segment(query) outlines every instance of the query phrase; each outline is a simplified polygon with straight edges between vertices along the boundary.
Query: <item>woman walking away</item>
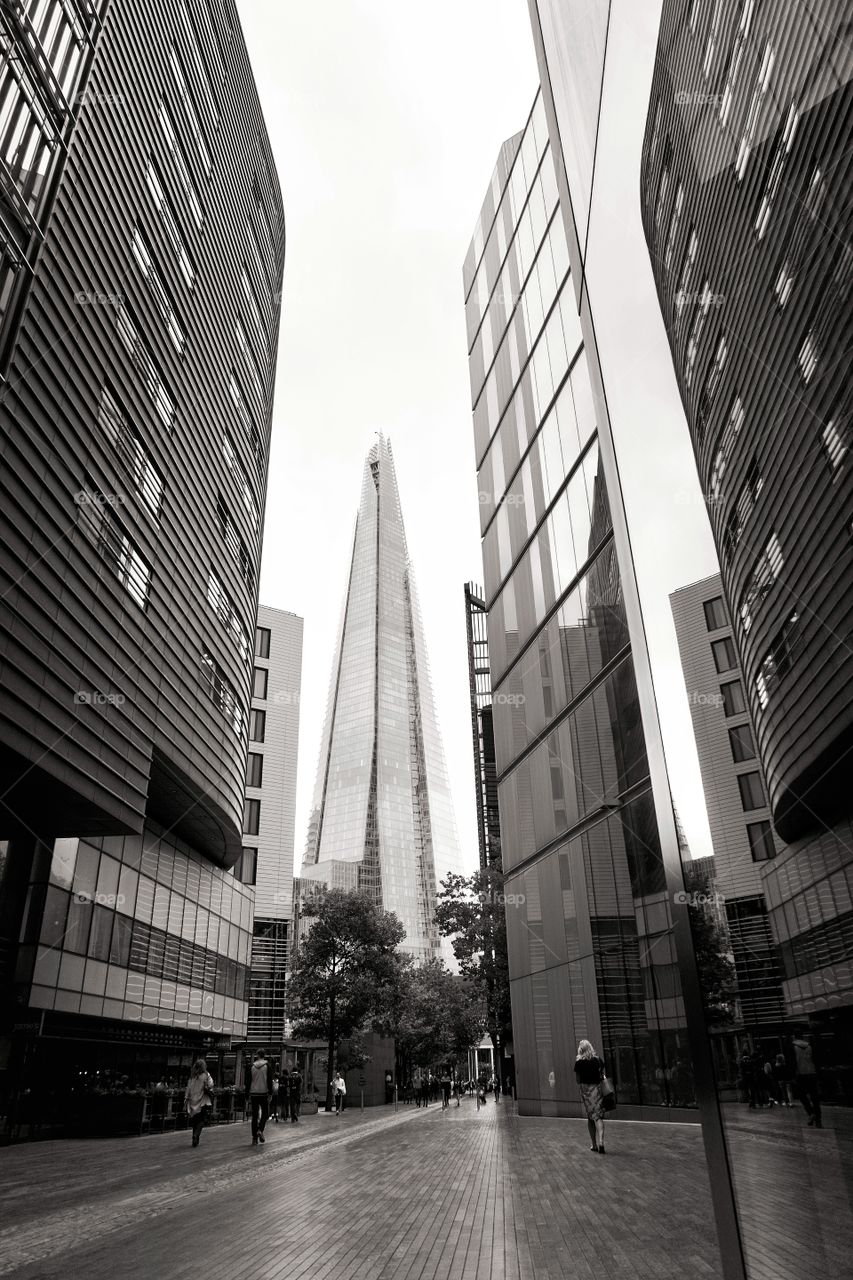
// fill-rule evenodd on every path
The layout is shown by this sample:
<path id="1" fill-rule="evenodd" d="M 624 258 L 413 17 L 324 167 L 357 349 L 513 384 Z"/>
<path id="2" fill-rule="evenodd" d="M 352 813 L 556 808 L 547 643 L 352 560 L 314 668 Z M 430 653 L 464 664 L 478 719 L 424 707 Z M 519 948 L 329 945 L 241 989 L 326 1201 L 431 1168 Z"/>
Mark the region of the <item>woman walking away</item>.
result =
<path id="1" fill-rule="evenodd" d="M 605 1111 L 601 1083 L 605 1073 L 605 1062 L 597 1055 L 591 1043 L 587 1040 L 580 1040 L 574 1070 L 587 1116 L 589 1133 L 591 1144 L 590 1150 L 605 1155 L 604 1138 L 604 1125 Z"/>
<path id="2" fill-rule="evenodd" d="M 185 1093 L 186 1112 L 192 1128 L 192 1146 L 196 1148 L 199 1144 L 201 1130 L 207 1122 L 212 1113 L 214 1082 L 207 1070 L 205 1059 L 200 1058 L 193 1065 Z"/>

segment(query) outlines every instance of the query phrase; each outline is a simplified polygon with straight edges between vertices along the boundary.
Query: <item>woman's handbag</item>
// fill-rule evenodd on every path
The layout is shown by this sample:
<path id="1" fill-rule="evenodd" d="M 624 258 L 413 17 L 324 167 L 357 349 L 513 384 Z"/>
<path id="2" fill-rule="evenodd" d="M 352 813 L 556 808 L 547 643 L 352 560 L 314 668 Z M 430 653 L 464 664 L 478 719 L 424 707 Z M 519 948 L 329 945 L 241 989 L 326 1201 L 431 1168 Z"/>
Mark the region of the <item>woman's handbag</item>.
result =
<path id="1" fill-rule="evenodd" d="M 600 1085 L 600 1089 L 602 1097 L 602 1105 L 606 1111 L 612 1111 L 616 1106 L 616 1093 L 613 1085 L 606 1075 L 602 1074 Z"/>

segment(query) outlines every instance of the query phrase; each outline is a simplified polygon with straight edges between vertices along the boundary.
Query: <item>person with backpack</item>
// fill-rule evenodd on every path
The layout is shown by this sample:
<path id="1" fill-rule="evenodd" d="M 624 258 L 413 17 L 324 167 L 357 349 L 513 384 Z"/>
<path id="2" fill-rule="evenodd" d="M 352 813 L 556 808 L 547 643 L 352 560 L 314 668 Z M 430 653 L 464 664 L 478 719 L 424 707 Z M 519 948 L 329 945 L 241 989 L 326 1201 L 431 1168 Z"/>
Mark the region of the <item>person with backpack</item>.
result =
<path id="1" fill-rule="evenodd" d="M 604 1136 L 605 1110 L 602 1083 L 605 1076 L 605 1064 L 602 1058 L 597 1055 L 591 1043 L 584 1039 L 579 1042 L 574 1069 L 588 1121 L 588 1127 L 591 1144 L 590 1150 L 605 1155 Z"/>
<path id="2" fill-rule="evenodd" d="M 185 1101 L 186 1111 L 192 1130 L 192 1146 L 196 1148 L 199 1144 L 201 1131 L 212 1115 L 214 1081 L 208 1072 L 205 1059 L 200 1058 L 193 1064 L 190 1077 L 185 1092 Z"/>
<path id="3" fill-rule="evenodd" d="M 266 1058 L 265 1050 L 259 1049 L 256 1053 L 251 1068 L 250 1098 L 251 1106 L 252 1146 L 265 1143 L 264 1131 L 269 1113 L 269 1106 L 272 1095 L 272 1084 L 273 1080 L 271 1063 Z"/>
<path id="4" fill-rule="evenodd" d="M 449 1106 L 452 1083 L 451 1074 L 449 1068 L 444 1068 L 440 1078 L 440 1083 L 442 1094 L 442 1109 L 447 1109 Z"/>

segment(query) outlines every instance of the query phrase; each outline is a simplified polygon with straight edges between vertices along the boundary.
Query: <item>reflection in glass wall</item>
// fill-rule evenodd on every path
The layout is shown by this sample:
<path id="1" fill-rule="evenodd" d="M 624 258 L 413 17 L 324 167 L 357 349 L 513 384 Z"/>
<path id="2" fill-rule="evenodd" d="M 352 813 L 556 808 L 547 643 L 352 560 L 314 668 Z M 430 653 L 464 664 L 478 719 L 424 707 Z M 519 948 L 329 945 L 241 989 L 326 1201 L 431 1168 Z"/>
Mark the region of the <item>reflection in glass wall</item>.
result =
<path id="1" fill-rule="evenodd" d="M 478 463 L 485 583 L 512 994 L 517 1096 L 525 1114 L 580 1115 L 582 1110 L 573 1068 L 579 1039 L 590 1039 L 604 1055 L 624 1108 L 691 1109 L 695 1103 L 682 997 L 672 938 L 672 920 L 651 793 L 648 760 L 590 381 L 540 97 L 524 130 L 504 145 L 465 265 L 475 440 Z M 505 309 L 502 293 L 508 280 L 515 309 Z"/>

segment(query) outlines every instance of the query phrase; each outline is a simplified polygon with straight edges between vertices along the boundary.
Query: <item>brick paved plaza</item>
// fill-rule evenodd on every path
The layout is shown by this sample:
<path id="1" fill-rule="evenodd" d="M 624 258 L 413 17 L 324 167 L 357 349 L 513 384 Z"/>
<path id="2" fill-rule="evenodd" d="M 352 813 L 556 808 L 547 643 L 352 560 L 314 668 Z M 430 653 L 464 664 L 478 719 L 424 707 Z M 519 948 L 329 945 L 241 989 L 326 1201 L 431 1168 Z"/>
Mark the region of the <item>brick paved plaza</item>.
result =
<path id="1" fill-rule="evenodd" d="M 269 1124 L 265 1146 L 252 1148 L 245 1123 L 207 1130 L 197 1151 L 185 1132 L 135 1139 L 30 1143 L 8 1148 L 0 1158 L 0 1274 L 39 1280 L 72 1274 L 91 1280 L 145 1277 L 245 1277 L 296 1280 L 526 1280 L 718 1277 L 719 1272 L 701 1139 L 697 1126 L 611 1124 L 606 1157 L 589 1153 L 585 1121 L 518 1119 L 506 1101 L 479 1111 L 468 1098 L 459 1109 L 351 1111 L 340 1117 L 305 1117 L 299 1126 Z"/>
<path id="2" fill-rule="evenodd" d="M 584 1121 L 518 1118 L 507 1100 L 478 1112 L 472 1099 L 456 1109 L 406 1107 L 303 1118 L 299 1126 L 269 1124 L 265 1146 L 252 1148 L 247 1123 L 207 1130 L 195 1151 L 186 1132 L 131 1139 L 21 1143 L 0 1153 L 0 1274 L 35 1280 L 78 1274 L 89 1279 L 253 1276 L 289 1280 L 615 1280 L 720 1277 L 700 1131 L 697 1126 L 609 1122 L 607 1156 L 590 1154 Z M 845 1195 L 853 1142 L 845 1112 L 829 1113 L 830 1131 L 809 1130 L 799 1110 L 763 1114 L 732 1106 L 727 1120 L 735 1178 L 750 1236 L 750 1275 L 760 1280 L 817 1274 L 824 1278 L 847 1276 L 853 1249 L 853 1216 Z"/>

